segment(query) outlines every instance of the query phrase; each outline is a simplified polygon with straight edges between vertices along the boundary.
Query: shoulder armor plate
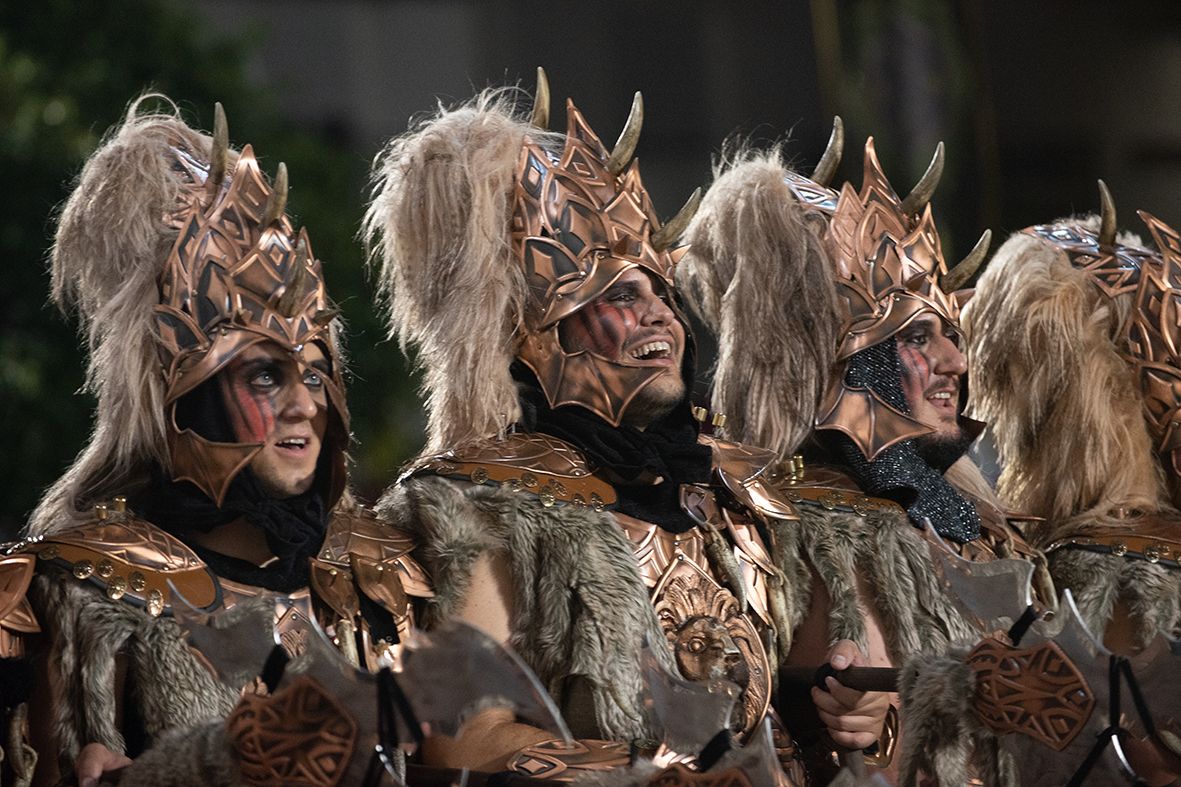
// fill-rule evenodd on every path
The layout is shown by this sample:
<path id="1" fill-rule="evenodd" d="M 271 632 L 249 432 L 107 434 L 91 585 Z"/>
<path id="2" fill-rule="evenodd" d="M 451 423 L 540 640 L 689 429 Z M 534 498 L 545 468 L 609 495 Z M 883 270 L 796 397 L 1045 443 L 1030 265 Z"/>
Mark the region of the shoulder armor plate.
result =
<path id="1" fill-rule="evenodd" d="M 765 449 L 722 440 L 707 436 L 701 436 L 698 441 L 711 447 L 713 459 L 713 471 L 728 491 L 744 506 L 757 515 L 780 519 L 795 520 L 799 518 L 791 501 L 772 484 L 769 472 L 774 466 L 776 458 L 775 452 Z"/>
<path id="2" fill-rule="evenodd" d="M 173 601 L 171 583 L 188 604 L 203 611 L 211 611 L 219 605 L 221 596 L 215 576 L 190 548 L 160 528 L 123 511 L 104 511 L 101 518 L 22 544 L 21 551 L 66 568 L 78 580 L 97 584 L 113 601 L 122 599 L 143 607 L 153 616 L 158 616 Z"/>
<path id="3" fill-rule="evenodd" d="M 587 462 L 578 449 L 559 439 L 539 433 L 512 433 L 501 438 L 474 442 L 443 453 L 421 459 L 403 474 L 403 478 L 414 475 L 433 474 L 481 485 L 496 485 L 536 496 L 547 507 L 562 503 L 577 506 L 587 506 L 600 510 L 615 503 L 618 497 L 611 485 L 592 474 Z"/>
<path id="4" fill-rule="evenodd" d="M 1062 548 L 1072 548 L 1104 553 L 1132 560 L 1142 560 L 1151 563 L 1159 563 L 1174 569 L 1181 568 L 1181 522 L 1176 515 L 1164 513 L 1148 513 L 1130 517 L 1116 525 L 1084 527 L 1077 534 L 1057 540 L 1045 548 L 1047 554 Z"/>
<path id="5" fill-rule="evenodd" d="M 27 595 L 35 570 L 36 558 L 29 554 L 13 554 L 0 557 L 0 658 L 18 658 L 24 654 L 23 636 L 37 633 L 41 630 Z"/>
<path id="6" fill-rule="evenodd" d="M 830 511 L 837 510 L 863 516 L 870 512 L 887 510 L 906 515 L 905 510 L 896 502 L 863 494 L 851 477 L 836 468 L 825 465 L 805 465 L 799 457 L 783 462 L 768 473 L 771 482 L 788 500 L 797 505 L 814 506 Z"/>

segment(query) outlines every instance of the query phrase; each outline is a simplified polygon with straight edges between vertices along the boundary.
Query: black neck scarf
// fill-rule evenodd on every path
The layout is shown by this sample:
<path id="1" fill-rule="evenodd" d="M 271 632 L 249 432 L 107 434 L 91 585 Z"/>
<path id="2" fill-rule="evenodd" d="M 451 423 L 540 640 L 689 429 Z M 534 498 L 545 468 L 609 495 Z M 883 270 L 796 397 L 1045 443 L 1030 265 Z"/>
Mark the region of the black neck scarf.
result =
<path id="1" fill-rule="evenodd" d="M 232 481 L 220 508 L 191 482 L 172 480 L 160 467 L 153 469 L 150 485 L 131 503 L 138 514 L 183 542 L 198 554 L 216 574 L 233 581 L 284 593 L 307 587 L 309 582 L 309 560 L 319 551 L 327 531 L 328 515 L 319 482 L 308 491 L 290 498 L 277 499 L 267 494 L 249 467 L 241 471 Z M 177 422 L 181 429 L 191 428 L 205 438 L 218 442 L 234 441 L 215 380 L 209 380 L 181 399 L 177 408 Z M 278 558 L 263 567 L 213 551 L 196 543 L 193 534 L 204 533 L 240 518 L 264 532 L 269 549 Z M 317 471 L 317 481 L 328 476 L 321 466 Z"/>
<path id="2" fill-rule="evenodd" d="M 972 439 L 953 441 L 929 441 L 922 438 L 904 440 L 882 451 L 872 462 L 868 461 L 850 437 L 834 430 L 823 430 L 817 434 L 821 442 L 855 478 L 867 494 L 895 501 L 903 506 L 917 525 L 927 518 L 941 536 L 963 544 L 980 536 L 980 520 L 974 506 L 960 495 L 941 475 L 966 450 Z M 909 410 L 901 384 L 901 362 L 893 338 L 857 352 L 849 361 L 844 382 L 851 387 L 868 388 L 888 404 L 907 414 Z"/>
<path id="3" fill-rule="evenodd" d="M 606 469 L 616 477 L 617 508 L 620 512 L 674 533 L 686 532 L 697 525 L 682 509 L 680 503 L 680 485 L 684 483 L 709 484 L 712 468 L 712 449 L 697 442 L 698 432 L 687 397 L 667 415 L 642 430 L 626 425 L 614 427 L 587 409 L 574 405 L 551 409 L 531 371 L 516 363 L 512 372 L 519 383 L 523 431 L 550 435 L 573 445 L 581 451 L 595 469 Z M 661 479 L 661 483 L 652 484 L 653 477 Z"/>

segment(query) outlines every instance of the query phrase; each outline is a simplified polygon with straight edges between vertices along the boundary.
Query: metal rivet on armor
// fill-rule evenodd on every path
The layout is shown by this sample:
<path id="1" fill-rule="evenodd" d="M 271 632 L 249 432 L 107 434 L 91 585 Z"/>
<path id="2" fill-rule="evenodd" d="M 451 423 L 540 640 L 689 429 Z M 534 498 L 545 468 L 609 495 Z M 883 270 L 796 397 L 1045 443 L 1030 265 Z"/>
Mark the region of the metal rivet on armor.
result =
<path id="1" fill-rule="evenodd" d="M 573 496 L 571 501 L 574 506 L 578 507 L 582 507 L 586 506 L 586 500 L 583 495 L 579 493 L 575 493 Z"/>
<path id="2" fill-rule="evenodd" d="M 385 568 L 383 564 L 378 564 L 375 569 L 379 572 L 383 572 Z"/>
<path id="3" fill-rule="evenodd" d="M 719 429 L 724 428 L 727 418 L 725 414 L 721 413 L 714 413 L 711 422 L 714 427 Z"/>
<path id="4" fill-rule="evenodd" d="M 562 497 L 566 496 L 568 491 L 564 484 L 559 481 L 553 480 L 550 485 L 555 495 Z"/>
<path id="5" fill-rule="evenodd" d="M 121 513 L 127 511 L 127 500 L 125 496 L 116 496 L 113 501 L 115 511 Z"/>
<path id="6" fill-rule="evenodd" d="M 1161 559 L 1164 549 L 1158 545 L 1153 545 L 1148 547 L 1144 551 L 1144 556 L 1147 561 L 1151 563 L 1157 563 Z"/>
<path id="7" fill-rule="evenodd" d="M 104 559 L 99 561 L 96 567 L 96 572 L 98 576 L 105 579 L 111 577 L 114 572 L 114 565 L 110 560 Z"/>
<path id="8" fill-rule="evenodd" d="M 46 560 L 53 560 L 59 557 L 60 552 L 57 546 L 49 546 L 38 553 L 39 557 Z"/>
<path id="9" fill-rule="evenodd" d="M 487 471 L 483 468 L 477 468 L 471 472 L 470 477 L 472 483 L 479 485 L 485 484 L 488 480 L 489 477 Z"/>
<path id="10" fill-rule="evenodd" d="M 517 479 L 510 479 L 506 484 L 508 488 L 511 492 L 519 492 L 523 488 L 521 482 Z"/>
<path id="11" fill-rule="evenodd" d="M 135 571 L 130 574 L 129 581 L 129 585 L 132 590 L 138 593 L 146 589 L 146 578 L 142 573 Z"/>
<path id="12" fill-rule="evenodd" d="M 108 506 L 104 503 L 94 505 L 94 514 L 99 520 L 103 520 L 107 519 L 108 513 Z"/>
<path id="13" fill-rule="evenodd" d="M 329 574 L 334 577 L 338 575 L 338 570 L 334 568 L 333 568 L 329 570 Z"/>
<path id="14" fill-rule="evenodd" d="M 591 506 L 595 511 L 600 512 L 605 508 L 601 496 L 596 493 L 592 493 L 590 497 L 590 502 Z"/>
<path id="15" fill-rule="evenodd" d="M 1111 551 L 1112 554 L 1118 556 L 1122 556 L 1126 554 L 1128 550 L 1127 545 L 1121 542 L 1117 542 L 1112 546 Z"/>
<path id="16" fill-rule="evenodd" d="M 88 560 L 83 560 L 74 564 L 72 568 L 73 575 L 80 580 L 86 579 L 92 575 L 94 570 L 94 567 L 92 562 Z"/>
<path id="17" fill-rule="evenodd" d="M 127 588 L 127 581 L 124 577 L 118 576 L 111 579 L 106 589 L 107 597 L 113 600 L 119 600 L 125 595 Z"/>
<path id="18" fill-rule="evenodd" d="M 702 423 L 704 423 L 708 415 L 708 412 L 706 408 L 699 406 L 692 407 L 692 415 L 694 419 Z"/>
<path id="19" fill-rule="evenodd" d="M 555 504 L 556 500 L 555 496 L 549 491 L 544 491 L 539 494 L 539 499 L 543 506 L 548 508 L 553 506 Z"/>
<path id="20" fill-rule="evenodd" d="M 521 477 L 521 481 L 525 487 L 531 489 L 537 486 L 538 481 L 535 475 L 530 472 L 524 472 Z"/>
<path id="21" fill-rule="evenodd" d="M 147 602 L 147 608 L 150 615 L 154 617 L 158 616 L 162 613 L 164 606 L 163 596 L 160 590 L 154 588 L 149 594 Z"/>

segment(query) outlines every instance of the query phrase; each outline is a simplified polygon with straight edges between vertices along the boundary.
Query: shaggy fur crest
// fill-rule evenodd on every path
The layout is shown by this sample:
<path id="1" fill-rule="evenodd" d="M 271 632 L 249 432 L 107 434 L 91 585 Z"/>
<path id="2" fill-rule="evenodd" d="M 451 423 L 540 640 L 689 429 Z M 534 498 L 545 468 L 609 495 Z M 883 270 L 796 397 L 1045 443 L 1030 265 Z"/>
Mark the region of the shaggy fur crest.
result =
<path id="1" fill-rule="evenodd" d="M 145 107 L 165 98 L 149 94 L 132 103 L 123 122 L 112 130 L 86 163 L 60 217 L 52 253 L 52 298 L 62 310 L 76 310 L 89 353 L 85 387 L 99 399 L 91 440 L 69 469 L 50 489 L 29 522 L 27 535 L 40 535 L 57 526 L 73 524 L 91 501 L 124 492 L 144 480 L 144 469 L 150 460 L 169 466 L 163 401 L 164 385 L 153 330 L 153 307 L 159 302 L 157 276 L 178 234 L 162 218 L 176 208 L 181 182 L 169 166 L 169 146 L 184 146 L 196 156 L 208 160 L 212 139 L 186 126 L 175 109 L 165 114 L 144 113 Z M 234 167 L 238 153 L 231 151 L 228 166 Z"/>
<path id="2" fill-rule="evenodd" d="M 380 296 L 387 306 L 390 335 L 398 338 L 404 352 L 413 346 L 424 375 L 428 429 L 427 453 L 442 450 L 467 441 L 500 433 L 521 417 L 516 389 L 509 372 L 516 350 L 514 332 L 521 320 L 528 289 L 511 247 L 510 225 L 517 169 L 526 133 L 536 141 L 552 138 L 514 115 L 515 90 L 486 91 L 469 103 L 450 110 L 443 108 L 391 141 L 375 160 L 373 197 L 362 228 L 377 269 Z"/>
<path id="3" fill-rule="evenodd" d="M 772 448 L 782 456 L 791 455 L 813 428 L 816 408 L 827 388 L 840 325 L 835 289 L 822 238 L 823 220 L 804 211 L 786 184 L 778 147 L 766 152 L 743 151 L 715 168 L 715 179 L 685 236 L 690 249 L 677 267 L 677 281 L 692 309 L 718 337 L 718 354 L 713 387 L 712 408 L 727 414 L 729 432 L 740 441 Z"/>
<path id="4" fill-rule="evenodd" d="M 1084 272 L 1074 269 L 1063 252 L 1036 238 L 1018 232 L 1003 244 L 979 281 L 975 294 L 962 314 L 967 340 L 973 414 L 991 424 L 1004 469 L 997 486 L 1008 504 L 1058 523 L 1089 512 L 1104 512 L 1117 505 L 1158 511 L 1167 500 L 1162 473 L 1155 459 L 1142 413 L 1143 401 L 1128 366 L 1118 354 L 1115 338 L 1121 321 L 1120 306 L 1101 293 Z"/>
<path id="5" fill-rule="evenodd" d="M 435 477 L 422 477 L 394 486 L 378 504 L 378 511 L 420 539 L 419 556 L 434 578 L 436 596 L 429 602 L 423 622 L 427 628 L 453 615 L 468 590 L 474 562 L 485 552 L 499 551 L 510 556 L 513 593 L 510 644 L 527 662 L 555 697 L 560 697 L 567 676 L 582 676 L 590 684 L 600 736 L 615 740 L 652 741 L 652 735 L 642 707 L 642 681 L 638 658 L 646 635 L 653 642 L 665 642 L 633 555 L 631 544 L 610 514 L 587 509 L 547 508 L 527 496 L 492 487 L 467 485 Z M 653 649 L 676 672 L 667 648 Z"/>

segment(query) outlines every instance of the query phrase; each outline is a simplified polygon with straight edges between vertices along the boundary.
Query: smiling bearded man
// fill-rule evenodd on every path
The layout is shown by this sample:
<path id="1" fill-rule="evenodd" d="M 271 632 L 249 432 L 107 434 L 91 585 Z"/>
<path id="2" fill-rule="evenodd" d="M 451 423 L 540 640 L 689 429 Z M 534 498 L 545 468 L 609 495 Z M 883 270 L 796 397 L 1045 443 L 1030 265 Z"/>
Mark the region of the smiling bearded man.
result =
<path id="1" fill-rule="evenodd" d="M 61 215 L 53 252 L 53 293 L 60 306 L 76 305 L 90 345 L 88 378 L 98 399 L 94 434 L 71 468 L 51 487 L 26 528 L 25 539 L 0 557 L 0 675 L 8 729 L 0 781 L 49 783 L 72 778 L 88 787 L 122 769 L 123 784 L 236 784 L 238 763 L 222 722 L 245 687 L 212 669 L 218 653 L 200 653 L 174 619 L 174 612 L 218 612 L 270 592 L 290 595 L 293 603 L 274 623 L 291 656 L 299 651 L 312 617 L 334 636 L 347 657 L 376 669 L 414 621 L 408 597 L 430 594 L 424 573 L 408 554 L 413 542 L 356 505 L 347 494 L 345 464 L 349 433 L 336 320 L 305 229 L 296 230 L 286 212 L 286 168 L 270 183 L 249 148 L 233 151 L 220 105 L 212 138 L 190 128 L 174 113 L 143 113 L 153 97 L 137 102 L 87 163 Z M 35 738 L 33 750 L 18 744 L 25 698 Z M 9 669 L 28 680 L 10 680 Z"/>
<path id="2" fill-rule="evenodd" d="M 744 742 L 776 715 L 772 677 L 792 645 L 786 610 L 797 603 L 784 595 L 771 534 L 795 524 L 793 508 L 762 481 L 771 453 L 700 435 L 686 395 L 695 355 L 671 276 L 679 253 L 672 248 L 693 207 L 663 224 L 658 220 L 633 158 L 643 108 L 638 94 L 621 140 L 609 152 L 571 102 L 566 135 L 547 133 L 548 99 L 541 90 L 531 124 L 514 115 L 510 94 L 486 94 L 471 104 L 439 113 L 392 141 L 378 161 L 376 197 L 366 218 L 377 251 L 394 334 L 419 352 L 427 395 L 429 444 L 382 500 L 382 510 L 417 532 L 422 558 L 440 582 L 424 623 L 459 617 L 510 643 L 540 676 L 579 740 L 571 747 L 500 712 L 479 714 L 453 739 L 428 740 L 428 763 L 565 779 L 584 771 L 624 767 L 641 755 L 655 755 L 658 764 L 702 754 L 702 750 L 662 751 L 657 715 L 689 711 L 645 704 L 643 644 L 670 673 L 708 686 L 723 678 L 741 689 L 730 723 Z M 885 695 L 853 691 L 834 682 L 835 691 L 817 698 L 816 708 L 841 745 L 859 749 L 876 741 L 886 710 Z M 824 653 L 840 668 L 857 658 L 851 642 L 840 642 Z M 794 747 L 783 739 L 782 765 L 795 774 Z"/>

